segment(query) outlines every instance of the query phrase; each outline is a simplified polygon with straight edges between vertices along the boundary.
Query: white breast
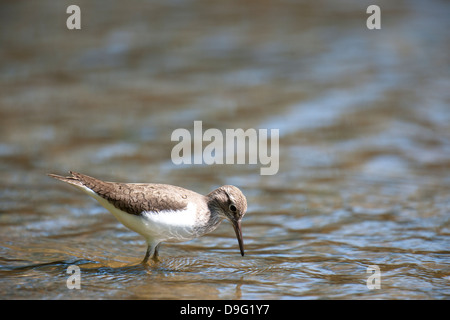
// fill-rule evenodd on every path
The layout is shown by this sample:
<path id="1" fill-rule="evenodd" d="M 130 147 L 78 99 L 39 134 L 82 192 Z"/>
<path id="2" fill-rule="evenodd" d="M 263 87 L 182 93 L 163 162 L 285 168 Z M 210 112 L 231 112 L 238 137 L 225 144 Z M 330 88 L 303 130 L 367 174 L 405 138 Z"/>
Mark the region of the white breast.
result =
<path id="1" fill-rule="evenodd" d="M 197 220 L 197 208 L 195 204 L 189 203 L 185 210 L 172 211 L 146 212 L 142 213 L 142 218 L 143 222 L 151 233 L 160 236 L 158 237 L 164 241 L 185 241 L 197 237 L 194 231 Z"/>

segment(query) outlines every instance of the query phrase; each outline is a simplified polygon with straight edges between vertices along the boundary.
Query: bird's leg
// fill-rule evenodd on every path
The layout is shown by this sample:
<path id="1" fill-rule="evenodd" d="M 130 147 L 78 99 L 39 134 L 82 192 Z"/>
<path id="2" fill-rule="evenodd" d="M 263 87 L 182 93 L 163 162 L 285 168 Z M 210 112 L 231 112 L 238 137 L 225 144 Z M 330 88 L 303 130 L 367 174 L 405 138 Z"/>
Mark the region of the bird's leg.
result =
<path id="1" fill-rule="evenodd" d="M 154 253 L 152 257 L 152 259 L 154 262 L 158 262 L 159 260 L 158 256 L 159 252 L 159 248 L 160 244 L 159 242 L 155 247 L 154 249 Z"/>
<path id="2" fill-rule="evenodd" d="M 143 264 L 147 264 L 150 257 L 153 252 L 152 259 L 154 262 L 158 262 L 159 261 L 158 256 L 158 251 L 160 243 L 156 244 L 156 245 L 152 243 L 150 244 L 148 244 L 148 245 L 145 257 L 144 258 L 141 263 Z"/>
<path id="3" fill-rule="evenodd" d="M 141 263 L 143 264 L 147 264 L 149 258 L 152 250 L 152 246 L 149 244 L 147 248 L 146 254 L 144 258 Z"/>

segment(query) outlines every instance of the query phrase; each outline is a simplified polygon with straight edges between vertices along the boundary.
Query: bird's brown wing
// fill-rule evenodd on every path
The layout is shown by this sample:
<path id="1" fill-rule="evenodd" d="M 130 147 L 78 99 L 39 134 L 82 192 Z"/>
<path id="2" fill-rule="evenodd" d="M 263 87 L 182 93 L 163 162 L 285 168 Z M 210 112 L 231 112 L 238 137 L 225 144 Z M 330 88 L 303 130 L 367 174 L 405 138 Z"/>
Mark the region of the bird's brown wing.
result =
<path id="1" fill-rule="evenodd" d="M 54 178 L 79 187 L 87 187 L 101 197 L 105 199 L 119 209 L 130 214 L 139 215 L 143 212 L 156 212 L 168 210 L 176 211 L 185 209 L 187 207 L 188 199 L 194 192 L 180 187 L 162 184 L 145 184 L 127 183 L 107 182 L 82 174 L 70 171 L 72 176 L 67 177 L 51 174 L 48 175 Z"/>

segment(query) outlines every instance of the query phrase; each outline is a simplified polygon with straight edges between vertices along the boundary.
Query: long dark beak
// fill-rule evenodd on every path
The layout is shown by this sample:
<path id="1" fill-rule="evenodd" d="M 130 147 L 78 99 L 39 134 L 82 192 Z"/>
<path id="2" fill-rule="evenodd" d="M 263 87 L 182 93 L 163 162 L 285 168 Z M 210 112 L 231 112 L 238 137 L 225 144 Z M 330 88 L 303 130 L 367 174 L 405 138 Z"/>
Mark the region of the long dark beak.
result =
<path id="1" fill-rule="evenodd" d="M 244 256 L 244 248 L 242 232 L 241 226 L 241 222 L 239 221 L 232 221 L 232 224 L 234 228 L 239 245 L 240 251 L 242 256 Z"/>

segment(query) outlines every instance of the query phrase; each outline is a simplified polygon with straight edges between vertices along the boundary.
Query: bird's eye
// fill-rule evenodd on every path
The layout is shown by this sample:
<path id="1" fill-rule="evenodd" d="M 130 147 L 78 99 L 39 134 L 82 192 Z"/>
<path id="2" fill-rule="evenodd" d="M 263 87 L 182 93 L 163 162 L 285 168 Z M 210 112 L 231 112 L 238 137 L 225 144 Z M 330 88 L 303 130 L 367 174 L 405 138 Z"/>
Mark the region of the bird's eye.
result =
<path id="1" fill-rule="evenodd" d="M 229 206 L 229 208 L 232 212 L 236 212 L 237 210 L 236 206 L 232 204 Z"/>

